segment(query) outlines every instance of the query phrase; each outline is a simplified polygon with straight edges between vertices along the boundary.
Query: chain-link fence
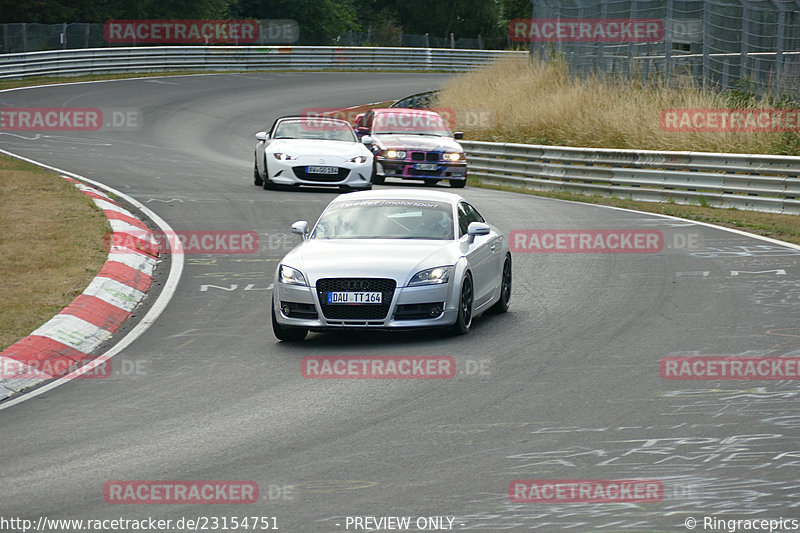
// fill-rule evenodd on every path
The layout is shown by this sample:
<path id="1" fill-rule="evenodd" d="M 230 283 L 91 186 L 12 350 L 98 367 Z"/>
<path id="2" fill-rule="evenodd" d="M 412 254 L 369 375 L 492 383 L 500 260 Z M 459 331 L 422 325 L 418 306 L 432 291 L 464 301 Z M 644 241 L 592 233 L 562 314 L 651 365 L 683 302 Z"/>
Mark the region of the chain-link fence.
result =
<path id="1" fill-rule="evenodd" d="M 0 54 L 66 49 L 91 48 L 118 46 L 136 46 L 137 43 L 110 43 L 104 35 L 104 23 L 74 23 L 52 24 L 24 23 L 0 23 Z M 257 41 L 240 44 L 265 45 L 292 44 L 298 39 L 299 31 L 296 21 L 277 19 L 258 21 L 260 31 Z M 233 39 L 224 44 L 239 44 Z M 139 44 L 144 46 L 153 45 L 145 41 Z M 198 44 L 216 44 L 210 42 Z"/>
<path id="2" fill-rule="evenodd" d="M 555 54 L 563 57 L 575 73 L 616 74 L 641 77 L 644 82 L 656 75 L 668 83 L 676 83 L 683 77 L 690 77 L 706 86 L 725 89 L 735 87 L 754 92 L 769 90 L 773 95 L 789 94 L 800 97 L 800 0 L 575 0 L 563 1 L 533 0 L 533 20 L 554 19 L 562 21 L 576 19 L 657 19 L 663 22 L 663 38 L 657 41 L 616 43 L 591 41 L 565 42 L 569 39 L 531 42 L 531 52 L 547 57 Z"/>
<path id="3" fill-rule="evenodd" d="M 486 44 L 480 35 L 474 38 L 461 37 L 457 38 L 451 33 L 448 37 L 434 36 L 427 34 L 414 34 L 379 32 L 356 32 L 348 31 L 339 37 L 336 44 L 344 46 L 394 46 L 405 47 L 438 48 L 483 49 L 487 48 Z"/>
<path id="4" fill-rule="evenodd" d="M 23 23 L 0 24 L 0 53 L 14 53 L 63 49 L 90 48 L 114 46 L 131 46 L 131 43 L 109 43 L 104 36 L 104 23 L 75 23 L 53 24 Z M 335 41 L 327 44 L 342 46 L 385 46 L 470 49 L 504 48 L 505 40 L 491 39 L 488 45 L 480 35 L 474 38 L 456 37 L 452 34 L 447 37 L 375 31 L 376 32 L 347 32 L 338 37 Z M 292 29 L 285 24 L 276 26 L 273 21 L 259 21 L 261 29 L 258 40 L 252 44 L 262 45 L 291 44 L 298 39 L 298 31 L 296 23 Z M 141 45 L 149 44 L 144 41 Z"/>

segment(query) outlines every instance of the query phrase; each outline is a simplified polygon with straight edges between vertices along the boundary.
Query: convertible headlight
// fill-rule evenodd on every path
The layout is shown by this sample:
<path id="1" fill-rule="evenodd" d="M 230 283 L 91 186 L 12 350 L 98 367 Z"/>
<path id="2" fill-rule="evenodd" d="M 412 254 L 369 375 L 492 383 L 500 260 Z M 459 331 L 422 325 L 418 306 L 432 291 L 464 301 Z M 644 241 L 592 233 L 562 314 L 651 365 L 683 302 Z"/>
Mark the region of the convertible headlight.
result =
<path id="1" fill-rule="evenodd" d="M 444 153 L 443 155 L 443 159 L 447 161 L 457 161 L 463 158 L 463 153 L 454 152 L 452 153 Z"/>
<path id="2" fill-rule="evenodd" d="M 442 266 L 421 271 L 415 274 L 408 283 L 409 286 L 427 285 L 436 284 L 443 284 L 449 282 L 449 277 L 453 267 L 451 266 Z"/>
<path id="3" fill-rule="evenodd" d="M 276 159 L 283 161 L 290 160 L 294 159 L 295 158 L 285 153 L 282 153 L 278 152 L 280 153 L 275 153 L 273 154 Z"/>
<path id="4" fill-rule="evenodd" d="M 358 164 L 362 164 L 366 162 L 368 158 L 366 156 L 360 155 L 349 159 L 349 163 L 350 162 Z"/>
<path id="5" fill-rule="evenodd" d="M 393 150 L 389 149 L 391 150 L 386 150 L 384 153 L 385 157 L 392 159 L 404 159 L 406 156 L 406 152 L 401 150 Z"/>
<path id="6" fill-rule="evenodd" d="M 306 281 L 303 275 L 296 269 L 289 267 L 285 265 L 281 265 L 279 272 L 279 279 L 280 283 L 298 285 L 303 286 L 307 286 Z"/>

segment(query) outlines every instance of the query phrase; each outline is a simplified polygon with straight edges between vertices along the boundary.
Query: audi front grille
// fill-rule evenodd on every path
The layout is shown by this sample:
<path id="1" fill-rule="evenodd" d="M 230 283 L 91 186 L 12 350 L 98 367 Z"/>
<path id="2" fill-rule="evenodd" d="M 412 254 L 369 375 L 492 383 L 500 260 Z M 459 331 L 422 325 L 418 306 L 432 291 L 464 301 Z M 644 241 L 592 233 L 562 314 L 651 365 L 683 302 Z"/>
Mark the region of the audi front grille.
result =
<path id="1" fill-rule="evenodd" d="M 317 281 L 316 288 L 323 314 L 328 319 L 357 320 L 382 320 L 387 316 L 397 283 L 393 279 L 373 278 L 325 278 Z M 382 292 L 382 304 L 327 304 L 327 292 Z"/>

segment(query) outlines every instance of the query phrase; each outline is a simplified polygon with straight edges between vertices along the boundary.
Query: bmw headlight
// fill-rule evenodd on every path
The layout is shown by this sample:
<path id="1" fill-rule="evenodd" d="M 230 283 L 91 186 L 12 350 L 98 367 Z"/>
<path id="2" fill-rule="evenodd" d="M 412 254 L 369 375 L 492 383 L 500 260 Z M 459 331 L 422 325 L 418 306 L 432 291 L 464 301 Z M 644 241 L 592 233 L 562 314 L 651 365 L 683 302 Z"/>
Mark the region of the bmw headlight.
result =
<path id="1" fill-rule="evenodd" d="M 300 271 L 291 267 L 285 265 L 281 265 L 279 272 L 279 279 L 280 283 L 304 286 L 307 286 L 306 281 L 304 277 Z"/>
<path id="2" fill-rule="evenodd" d="M 279 152 L 273 154 L 276 159 L 283 161 L 295 159 L 293 157 L 288 154 Z"/>
<path id="3" fill-rule="evenodd" d="M 350 162 L 358 164 L 362 164 L 366 162 L 368 158 L 366 156 L 360 155 L 349 159 L 349 163 Z"/>
<path id="4" fill-rule="evenodd" d="M 386 157 L 390 159 L 404 159 L 406 156 L 406 152 L 401 150 L 393 150 L 389 149 L 391 150 L 386 150 L 384 153 L 385 157 Z"/>
<path id="5" fill-rule="evenodd" d="M 412 277 L 407 286 L 413 286 L 439 284 L 448 283 L 450 274 L 453 268 L 452 266 L 442 266 L 424 270 L 417 273 Z"/>
<path id="6" fill-rule="evenodd" d="M 454 152 L 452 153 L 444 153 L 443 155 L 443 159 L 447 161 L 457 161 L 463 158 L 464 153 Z"/>

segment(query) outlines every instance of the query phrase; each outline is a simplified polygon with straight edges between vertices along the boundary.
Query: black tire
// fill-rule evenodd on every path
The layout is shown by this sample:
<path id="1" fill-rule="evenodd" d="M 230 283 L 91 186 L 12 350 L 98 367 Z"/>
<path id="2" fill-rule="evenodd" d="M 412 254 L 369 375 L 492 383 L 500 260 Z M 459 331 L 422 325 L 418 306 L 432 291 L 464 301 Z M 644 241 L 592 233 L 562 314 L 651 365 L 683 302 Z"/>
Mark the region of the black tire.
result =
<path id="1" fill-rule="evenodd" d="M 468 271 L 462 281 L 458 307 L 458 314 L 456 322 L 452 327 L 452 333 L 456 335 L 462 335 L 468 332 L 472 322 L 472 314 L 474 298 L 474 292 L 471 274 Z"/>
<path id="2" fill-rule="evenodd" d="M 256 160 L 254 158 L 254 185 L 257 186 L 262 186 L 263 188 L 263 180 L 260 174 L 258 169 Z"/>
<path id="3" fill-rule="evenodd" d="M 512 280 L 512 262 L 510 254 L 508 254 L 505 259 L 503 267 L 501 286 L 500 293 L 501 291 L 500 298 L 490 309 L 493 313 L 504 313 L 508 311 L 511 296 Z"/>
<path id="4" fill-rule="evenodd" d="M 376 184 L 379 185 L 384 184 L 385 180 L 385 176 L 380 176 L 376 174 L 373 174 L 372 180 L 372 184 Z"/>
<path id="5" fill-rule="evenodd" d="M 466 185 L 466 179 L 462 180 L 450 180 L 450 186 L 453 188 L 464 188 Z"/>
<path id="6" fill-rule="evenodd" d="M 304 340 L 307 336 L 308 330 L 304 328 L 291 327 L 283 326 L 277 323 L 275 315 L 274 302 L 271 307 L 272 325 L 274 336 L 282 341 L 289 342 L 299 342 Z"/>

